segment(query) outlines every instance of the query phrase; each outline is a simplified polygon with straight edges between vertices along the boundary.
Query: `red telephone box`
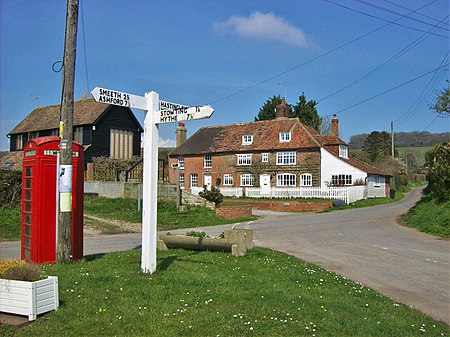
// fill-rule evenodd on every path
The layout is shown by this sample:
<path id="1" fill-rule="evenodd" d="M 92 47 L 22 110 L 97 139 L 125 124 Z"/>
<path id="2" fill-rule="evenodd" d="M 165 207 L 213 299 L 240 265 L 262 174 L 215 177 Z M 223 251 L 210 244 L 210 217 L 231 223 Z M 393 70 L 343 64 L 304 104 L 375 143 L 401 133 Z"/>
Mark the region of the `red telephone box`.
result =
<path id="1" fill-rule="evenodd" d="M 56 248 L 57 231 L 56 227 L 57 211 L 57 187 L 58 183 L 57 170 L 57 157 L 60 141 L 59 137 L 51 136 L 33 139 L 25 144 L 24 151 L 22 177 L 22 218 L 21 259 L 37 263 L 56 262 Z M 73 153 L 72 169 L 72 259 L 79 259 L 83 257 L 83 204 L 84 182 L 84 157 L 83 146 L 73 141 L 72 149 Z"/>

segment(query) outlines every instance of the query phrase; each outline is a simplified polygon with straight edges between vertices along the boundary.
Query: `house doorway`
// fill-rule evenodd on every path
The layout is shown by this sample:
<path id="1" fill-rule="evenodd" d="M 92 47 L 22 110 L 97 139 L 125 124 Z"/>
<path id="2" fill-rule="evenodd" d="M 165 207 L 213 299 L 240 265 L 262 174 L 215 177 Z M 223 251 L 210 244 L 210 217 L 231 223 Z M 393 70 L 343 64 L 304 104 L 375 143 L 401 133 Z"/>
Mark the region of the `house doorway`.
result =
<path id="1" fill-rule="evenodd" d="M 205 174 L 204 177 L 204 185 L 206 186 L 207 190 L 211 190 L 212 182 L 212 178 L 211 174 Z"/>
<path id="2" fill-rule="evenodd" d="M 262 174 L 261 176 L 260 174 L 260 179 L 261 195 L 268 196 L 270 196 L 270 190 L 271 192 L 270 183 L 270 175 L 268 174 Z"/>

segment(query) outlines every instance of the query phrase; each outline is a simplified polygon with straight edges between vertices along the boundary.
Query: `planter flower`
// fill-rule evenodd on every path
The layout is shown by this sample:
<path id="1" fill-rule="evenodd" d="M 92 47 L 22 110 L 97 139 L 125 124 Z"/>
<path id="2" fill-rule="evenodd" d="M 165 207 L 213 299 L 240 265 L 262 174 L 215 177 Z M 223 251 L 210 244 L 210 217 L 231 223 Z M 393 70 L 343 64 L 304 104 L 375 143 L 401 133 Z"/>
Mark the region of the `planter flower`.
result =
<path id="1" fill-rule="evenodd" d="M 29 320 L 35 320 L 38 315 L 59 308 L 58 283 L 58 278 L 53 276 L 46 277 L 48 278 L 32 281 L 14 280 L 12 279 L 0 278 L 0 312 L 22 315 L 27 315 Z"/>

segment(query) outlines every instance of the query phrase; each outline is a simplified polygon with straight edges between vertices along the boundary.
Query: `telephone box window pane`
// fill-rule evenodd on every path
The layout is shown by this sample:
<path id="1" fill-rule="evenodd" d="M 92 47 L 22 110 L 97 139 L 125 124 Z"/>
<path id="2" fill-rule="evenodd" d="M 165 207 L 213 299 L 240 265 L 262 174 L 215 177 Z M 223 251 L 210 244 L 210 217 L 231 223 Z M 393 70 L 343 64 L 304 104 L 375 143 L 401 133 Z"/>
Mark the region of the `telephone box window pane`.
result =
<path id="1" fill-rule="evenodd" d="M 27 212 L 31 212 L 31 202 L 25 202 L 25 211 Z"/>
<path id="2" fill-rule="evenodd" d="M 24 231 L 25 235 L 31 236 L 31 226 L 24 226 Z"/>
<path id="3" fill-rule="evenodd" d="M 31 248 L 31 239 L 29 237 L 25 237 L 24 240 L 24 246 L 30 248 Z"/>
<path id="4" fill-rule="evenodd" d="M 25 200 L 31 200 L 32 198 L 32 191 L 30 190 L 25 190 Z"/>
<path id="5" fill-rule="evenodd" d="M 31 224 L 31 214 L 25 214 L 25 224 Z"/>
<path id="6" fill-rule="evenodd" d="M 25 259 L 29 260 L 31 256 L 30 251 L 31 250 L 25 249 L 24 250 L 24 255 Z"/>
<path id="7" fill-rule="evenodd" d="M 31 188 L 32 183 L 32 179 L 30 178 L 26 178 L 25 188 Z"/>
<path id="8" fill-rule="evenodd" d="M 26 166 L 25 168 L 25 172 L 26 172 L 25 176 L 29 177 L 32 176 L 32 166 Z"/>

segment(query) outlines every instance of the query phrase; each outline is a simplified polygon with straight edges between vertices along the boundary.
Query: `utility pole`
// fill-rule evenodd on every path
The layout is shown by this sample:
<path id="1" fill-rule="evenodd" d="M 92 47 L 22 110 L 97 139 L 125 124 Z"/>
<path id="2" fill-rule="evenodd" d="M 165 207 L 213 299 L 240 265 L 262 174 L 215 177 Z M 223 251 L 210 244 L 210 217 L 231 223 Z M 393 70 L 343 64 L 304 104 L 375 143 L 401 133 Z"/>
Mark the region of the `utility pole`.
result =
<path id="1" fill-rule="evenodd" d="M 391 121 L 391 153 L 393 160 L 394 158 L 394 121 Z"/>
<path id="2" fill-rule="evenodd" d="M 72 149 L 73 127 L 74 93 L 75 62 L 76 56 L 76 48 L 78 17 L 78 0 L 67 0 L 67 8 L 66 25 L 64 49 L 62 94 L 60 127 L 60 168 L 58 173 L 59 177 L 59 198 L 57 242 L 57 261 L 70 261 L 72 253 Z"/>

